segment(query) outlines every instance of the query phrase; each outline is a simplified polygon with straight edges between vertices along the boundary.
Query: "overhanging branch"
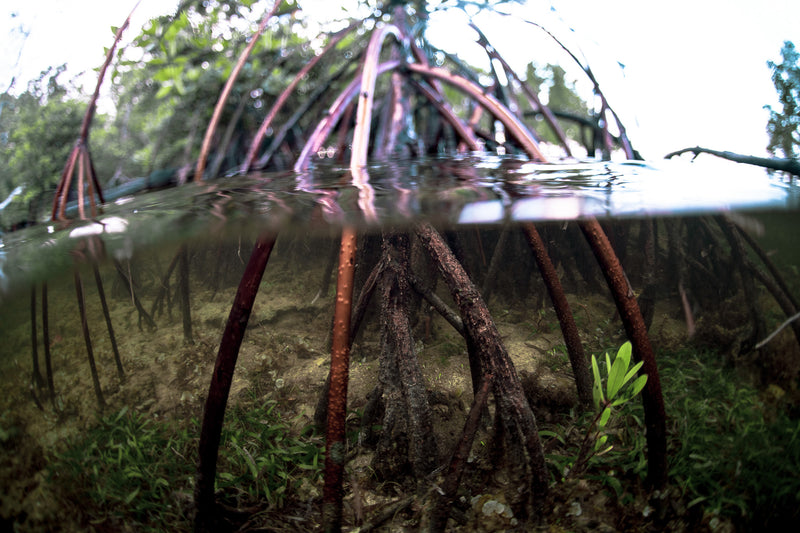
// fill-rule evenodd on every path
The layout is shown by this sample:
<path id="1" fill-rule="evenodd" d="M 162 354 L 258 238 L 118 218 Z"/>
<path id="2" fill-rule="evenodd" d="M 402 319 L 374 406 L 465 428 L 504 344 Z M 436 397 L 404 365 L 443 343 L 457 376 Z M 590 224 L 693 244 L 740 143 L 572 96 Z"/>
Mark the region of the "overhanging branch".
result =
<path id="1" fill-rule="evenodd" d="M 706 153 L 724 159 L 739 163 L 754 165 L 773 170 L 783 171 L 792 174 L 796 176 L 800 176 L 800 161 L 792 158 L 768 158 L 738 154 L 733 152 L 725 151 L 718 151 L 700 147 L 694 147 L 692 148 L 686 148 L 666 154 L 664 159 L 669 159 L 675 156 L 688 152 L 694 153 L 696 158 L 700 153 Z"/>

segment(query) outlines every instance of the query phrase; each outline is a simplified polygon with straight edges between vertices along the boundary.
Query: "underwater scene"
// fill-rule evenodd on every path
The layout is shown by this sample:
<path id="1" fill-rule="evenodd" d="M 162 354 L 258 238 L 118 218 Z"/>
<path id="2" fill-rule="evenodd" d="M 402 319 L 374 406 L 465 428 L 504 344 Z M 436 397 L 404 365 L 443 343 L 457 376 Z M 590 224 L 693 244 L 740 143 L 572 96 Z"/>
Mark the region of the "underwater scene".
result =
<path id="1" fill-rule="evenodd" d="M 323 521 L 325 433 L 337 317 L 343 234 L 353 239 L 352 311 L 346 340 L 349 356 L 342 448 L 343 526 L 349 530 L 416 531 L 444 518 L 447 530 L 688 531 L 780 530 L 798 519 L 800 440 L 798 322 L 785 323 L 799 288 L 794 185 L 774 180 L 766 190 L 773 208 L 690 212 L 680 216 L 633 216 L 624 209 L 626 191 L 640 197 L 644 163 L 626 167 L 605 162 L 531 170 L 522 179 L 515 158 L 475 158 L 399 165 L 402 176 L 417 176 L 414 189 L 374 167 L 374 219 L 366 221 L 356 187 L 333 188 L 334 168 L 314 173 L 313 185 L 279 175 L 228 179 L 122 199 L 93 221 L 47 224 L 5 235 L 3 265 L 0 425 L 3 521 L 16 531 L 163 531 L 192 529 L 202 464 L 204 420 L 225 395 L 213 492 L 216 528 L 234 531 L 315 531 Z M 574 211 L 557 220 L 565 205 L 607 209 L 599 220 Z M 548 210 L 519 215 L 525 200 L 543 201 Z M 673 181 L 669 171 L 650 169 L 644 179 Z M 241 299 L 249 291 L 252 309 L 242 312 Z M 249 276 L 260 257 L 263 278 Z M 229 390 L 216 390 L 227 374 Z M 241 345 L 230 348 L 238 327 Z M 627 304 L 638 302 L 638 319 Z"/>
<path id="2" fill-rule="evenodd" d="M 172 9 L 115 27 L 92 94 L 79 88 L 66 65 L 49 67 L 26 84 L 10 79 L 0 107 L 0 532 L 498 532 L 794 532 L 800 522 L 800 223 L 800 55 L 789 40 L 758 62 L 776 89 L 770 101 L 750 93 L 756 37 L 747 29 L 747 55 L 721 45 L 709 30 L 736 27 L 727 17 L 687 17 L 688 9 L 668 6 L 681 20 L 702 20 L 703 45 L 684 53 L 672 47 L 696 36 L 652 11 L 653 20 L 612 29 L 596 18 L 592 25 L 624 38 L 626 48 L 650 47 L 659 91 L 605 92 L 609 79 L 553 4 L 495 1 L 353 2 L 182 0 Z M 696 144 L 653 159 L 646 147 L 676 142 L 668 123 L 680 124 L 686 142 L 733 139 L 728 151 Z M 639 140 L 630 138 L 638 107 L 664 110 Z M 58 20 L 71 34 L 47 37 L 50 49 L 83 33 Z M 694 64 L 739 78 L 708 81 Z M 689 85 L 698 106 L 686 107 L 676 96 Z M 24 44 L 29 32 L 13 11 L 14 31 Z M 754 108 L 763 115 L 756 127 L 744 119 Z M 614 57 L 611 67 L 625 78 L 623 57 Z M 656 37 L 664 26 L 682 37 Z M 87 8 L 80 25 L 101 12 Z"/>

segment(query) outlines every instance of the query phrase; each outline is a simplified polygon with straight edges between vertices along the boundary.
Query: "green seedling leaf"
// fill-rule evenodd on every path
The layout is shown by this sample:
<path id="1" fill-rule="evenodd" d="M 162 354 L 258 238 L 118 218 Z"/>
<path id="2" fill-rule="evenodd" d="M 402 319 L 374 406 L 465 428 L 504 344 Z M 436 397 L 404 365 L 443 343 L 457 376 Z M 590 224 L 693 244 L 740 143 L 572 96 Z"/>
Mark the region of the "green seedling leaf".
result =
<path id="1" fill-rule="evenodd" d="M 630 342 L 626 342 L 619 349 L 613 363 L 609 368 L 607 388 L 607 399 L 613 400 L 626 381 L 626 374 L 630 365 L 631 351 L 631 346 Z"/>
<path id="2" fill-rule="evenodd" d="M 640 393 L 646 385 L 648 376 L 646 375 L 641 375 L 634 381 L 631 387 L 631 393 L 634 397 Z"/>
<path id="3" fill-rule="evenodd" d="M 632 352 L 632 346 L 630 341 L 626 341 L 619 349 L 617 355 L 618 360 L 620 357 L 624 359 L 626 363 L 626 366 L 629 366 L 631 358 Z"/>
<path id="4" fill-rule="evenodd" d="M 631 368 L 625 376 L 623 382 L 623 383 L 627 383 L 639 370 L 643 365 L 643 361 L 639 361 L 641 362 L 636 363 L 633 368 Z"/>
<path id="5" fill-rule="evenodd" d="M 606 407 L 601 414 L 600 418 L 598 422 L 598 428 L 601 429 L 605 428 L 610 418 L 611 412 L 610 407 Z"/>
<path id="6" fill-rule="evenodd" d="M 622 395 L 612 402 L 612 406 L 616 407 L 629 401 L 638 395 L 642 391 L 646 384 L 647 380 L 647 375 L 642 375 L 637 378 L 629 387 L 627 387 Z"/>
<path id="7" fill-rule="evenodd" d="M 606 402 L 603 396 L 602 383 L 600 376 L 599 369 L 596 357 L 593 354 L 591 359 L 592 365 L 592 369 L 594 377 L 593 390 L 593 397 L 596 408 Z"/>

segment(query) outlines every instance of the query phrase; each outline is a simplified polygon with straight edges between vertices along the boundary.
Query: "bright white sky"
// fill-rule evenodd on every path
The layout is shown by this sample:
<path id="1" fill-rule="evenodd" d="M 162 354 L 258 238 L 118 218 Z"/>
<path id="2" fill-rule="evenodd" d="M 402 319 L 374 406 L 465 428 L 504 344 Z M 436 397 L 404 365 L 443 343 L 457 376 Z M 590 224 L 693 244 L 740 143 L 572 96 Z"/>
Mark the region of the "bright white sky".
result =
<path id="1" fill-rule="evenodd" d="M 766 60 L 780 60 L 780 48 L 785 39 L 800 44 L 800 3 L 796 0 L 675 0 L 666 3 L 634 0 L 570 0 L 559 2 L 530 1 L 524 9 L 528 17 L 546 26 L 588 60 L 612 106 L 620 113 L 634 144 L 646 158 L 660 158 L 667 152 L 696 145 L 763 156 L 767 140 L 765 129 L 768 114 L 762 106 L 777 103 Z M 0 33 L 4 42 L 0 56 L 0 91 L 5 91 L 15 75 L 18 89 L 48 66 L 67 62 L 74 73 L 99 67 L 104 58 L 103 48 L 111 44 L 114 37 L 109 27 L 121 25 L 135 1 L 81 0 L 5 0 L 0 8 Z M 490 40 L 515 68 L 522 69 L 527 61 L 558 62 L 567 67 L 571 61 L 535 28 L 507 18 L 490 17 L 476 19 Z M 473 34 L 462 22 L 466 19 L 451 16 L 445 25 L 434 19 L 429 36 L 435 43 L 470 60 L 481 56 L 471 51 Z M 176 2 L 165 0 L 142 0 L 123 41 L 129 42 L 148 18 L 172 11 Z M 319 8 L 339 5 L 325 0 L 306 0 Z M 29 31 L 28 39 L 23 39 L 18 27 Z M 93 90 L 93 80 L 86 91 Z"/>

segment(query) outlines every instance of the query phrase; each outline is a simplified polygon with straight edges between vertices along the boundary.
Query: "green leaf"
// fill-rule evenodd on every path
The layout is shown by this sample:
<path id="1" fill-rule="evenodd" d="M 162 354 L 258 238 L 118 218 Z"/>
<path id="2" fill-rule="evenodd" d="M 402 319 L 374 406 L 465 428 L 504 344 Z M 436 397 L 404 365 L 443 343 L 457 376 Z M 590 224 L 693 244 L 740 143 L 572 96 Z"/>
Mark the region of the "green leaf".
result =
<path id="1" fill-rule="evenodd" d="M 125 504 L 130 504 L 136 497 L 140 491 L 140 488 L 137 488 L 129 494 L 125 499 Z"/>
<path id="2" fill-rule="evenodd" d="M 170 65 L 161 69 L 154 74 L 153 73 L 152 80 L 160 82 L 169 81 L 173 81 L 177 79 L 182 75 L 183 69 L 181 66 L 174 65 Z"/>
<path id="3" fill-rule="evenodd" d="M 616 358 L 610 369 L 606 387 L 606 392 L 608 400 L 613 400 L 616 396 L 623 383 L 622 381 L 625 373 L 627 371 L 627 367 L 623 368 L 624 362 Z"/>
<path id="4" fill-rule="evenodd" d="M 610 407 L 606 407 L 601 414 L 598 424 L 598 428 L 602 429 L 605 428 L 610 418 L 611 412 L 611 411 Z"/>
<path id="5" fill-rule="evenodd" d="M 615 492 L 618 498 L 621 497 L 624 492 L 623 488 L 620 481 L 617 478 L 609 476 L 609 477 L 604 478 L 604 483 L 612 488 Z"/>
<path id="6" fill-rule="evenodd" d="M 172 90 L 172 85 L 170 84 L 165 84 L 160 88 L 156 94 L 156 99 L 161 99 L 169 95 Z"/>
<path id="7" fill-rule="evenodd" d="M 186 94 L 186 89 L 181 78 L 179 77 L 175 79 L 175 89 L 177 90 L 178 94 L 182 96 Z"/>
<path id="8" fill-rule="evenodd" d="M 540 430 L 539 433 L 540 437 L 549 437 L 557 439 L 560 443 L 565 444 L 567 444 L 566 443 L 563 437 L 557 433 L 553 431 L 547 430 Z M 315 458 L 316 460 L 316 455 Z"/>
<path id="9" fill-rule="evenodd" d="M 641 375 L 632 383 L 631 390 L 632 396 L 636 396 L 642 391 L 646 384 L 648 376 L 646 375 Z"/>
<path id="10" fill-rule="evenodd" d="M 607 453 L 612 450 L 614 446 L 613 445 L 609 445 L 608 447 L 603 450 L 597 452 L 596 455 L 599 456 L 603 455 Z"/>
<path id="11" fill-rule="evenodd" d="M 597 361 L 596 357 L 593 354 L 591 358 L 592 365 L 592 369 L 594 378 L 593 389 L 593 397 L 596 409 L 601 405 L 601 404 L 605 402 L 603 395 L 602 384 Z"/>
<path id="12" fill-rule="evenodd" d="M 699 496 L 691 501 L 687 504 L 687 508 L 690 508 L 708 499 L 707 498 L 706 496 Z"/>
<path id="13" fill-rule="evenodd" d="M 635 364 L 633 368 L 632 367 L 625 376 L 623 383 L 627 383 L 639 370 L 643 365 L 643 361 L 639 361 L 641 362 Z"/>
<path id="14" fill-rule="evenodd" d="M 624 359 L 626 368 L 629 366 L 631 358 L 632 350 L 632 346 L 630 341 L 626 341 L 619 349 L 617 355 L 617 360 L 621 357 Z"/>
<path id="15" fill-rule="evenodd" d="M 630 364 L 631 350 L 631 346 L 630 342 L 625 342 L 620 348 L 609 371 L 607 387 L 607 396 L 609 400 L 614 399 L 619 391 L 625 383 L 624 379 Z"/>

